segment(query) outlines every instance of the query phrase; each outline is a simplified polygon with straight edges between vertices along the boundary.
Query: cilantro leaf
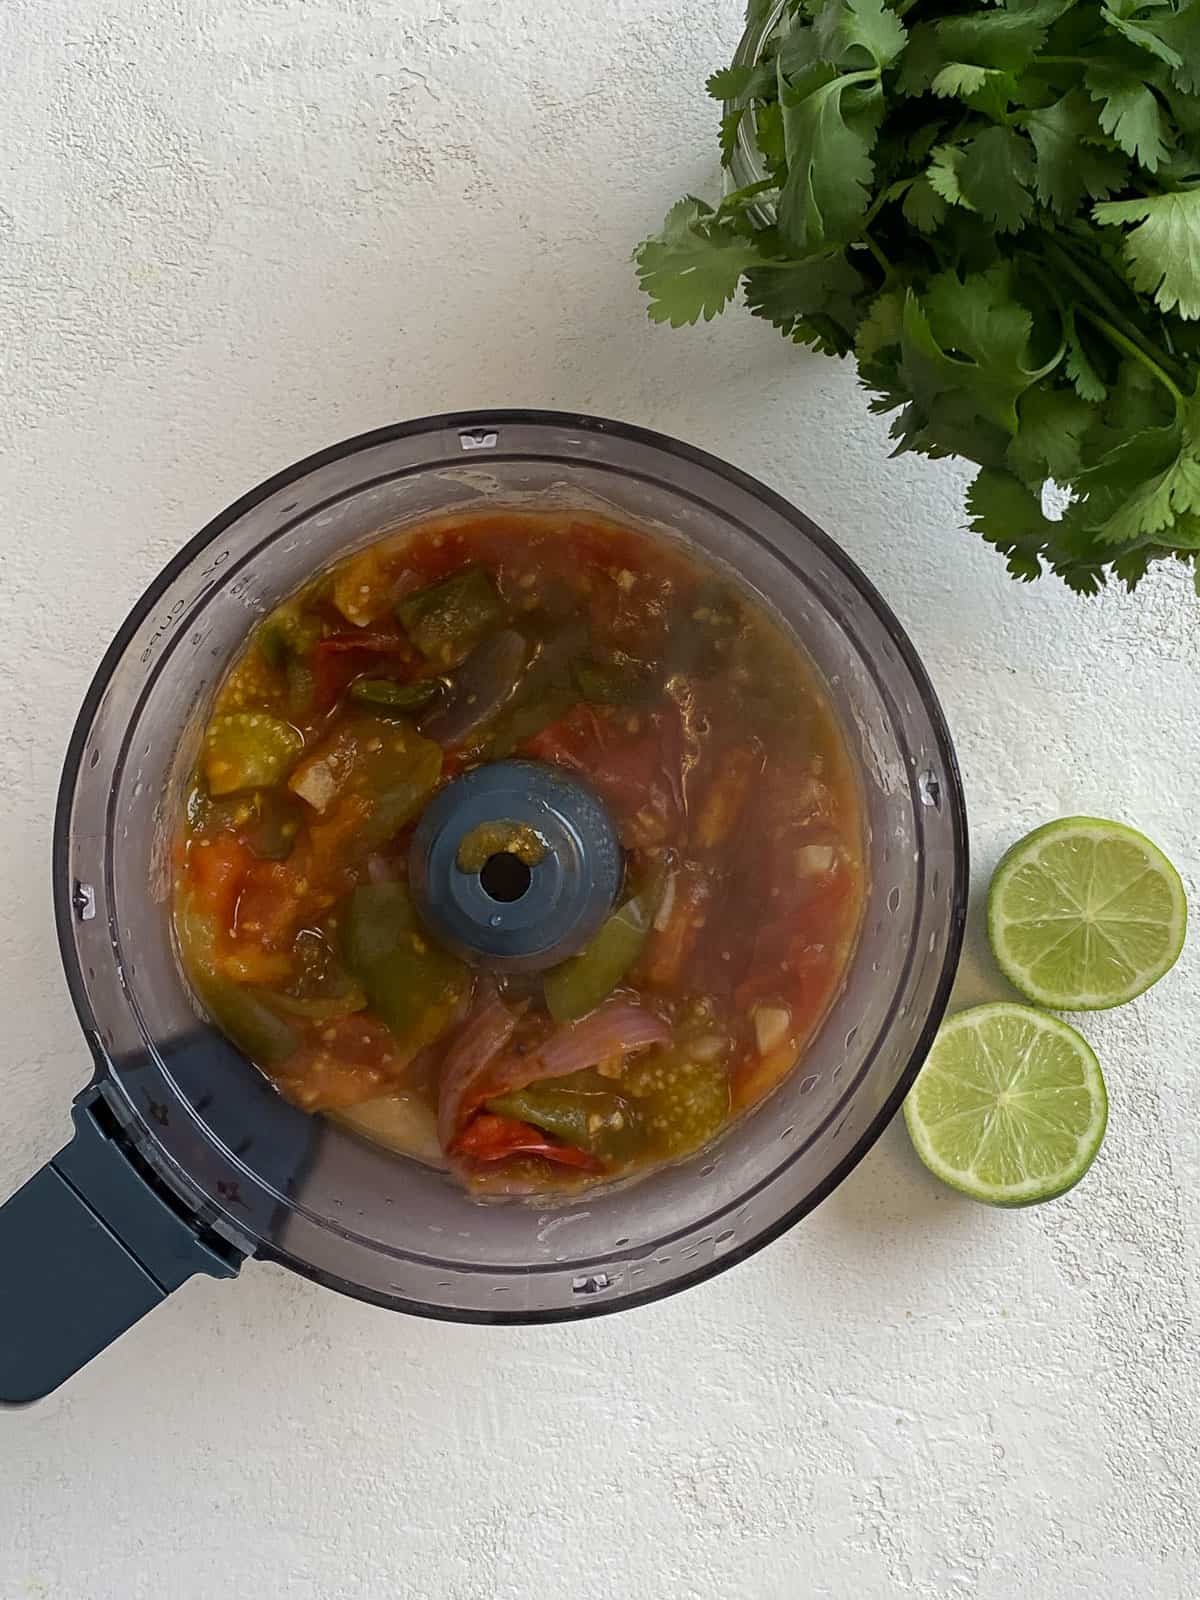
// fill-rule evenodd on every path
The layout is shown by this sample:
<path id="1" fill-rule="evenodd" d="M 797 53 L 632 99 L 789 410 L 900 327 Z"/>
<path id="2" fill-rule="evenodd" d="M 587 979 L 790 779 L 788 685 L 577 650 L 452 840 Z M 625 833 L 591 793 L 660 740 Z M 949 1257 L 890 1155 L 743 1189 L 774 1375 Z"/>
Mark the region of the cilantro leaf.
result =
<path id="1" fill-rule="evenodd" d="M 1073 480 L 1082 466 L 1082 443 L 1096 421 L 1094 409 L 1070 387 L 1051 387 L 1038 384 L 1026 390 L 1018 400 L 1018 430 L 1007 451 L 1008 466 L 1024 484 L 1039 488 L 1048 477 L 1060 483 Z"/>
<path id="2" fill-rule="evenodd" d="M 1193 95 L 1200 94 L 1200 0 L 1191 0 L 1176 10 L 1160 10 L 1152 16 L 1140 19 L 1139 26 L 1142 32 L 1156 37 L 1171 49 L 1178 58 L 1171 75 L 1175 86 L 1185 94 Z"/>
<path id="3" fill-rule="evenodd" d="M 1024 581 L 1032 581 L 1042 573 L 1041 555 L 1053 530 L 1041 507 L 1040 500 L 1021 482 L 1008 471 L 985 468 L 976 477 L 967 491 L 966 507 L 971 528 L 1006 556 L 1010 574 Z"/>
<path id="4" fill-rule="evenodd" d="M 855 328 L 862 314 L 857 305 L 868 285 L 867 281 L 848 260 L 843 251 L 832 255 L 778 267 L 762 266 L 747 272 L 745 290 L 747 304 L 754 315 L 764 318 L 786 334 L 793 334 L 798 323 L 820 316 L 829 318 L 846 329 Z"/>
<path id="5" fill-rule="evenodd" d="M 1106 5 L 1101 12 L 1104 21 L 1132 44 L 1148 51 L 1170 66 L 1177 67 L 1182 66 L 1182 58 L 1177 50 L 1154 31 L 1117 14 Z"/>
<path id="6" fill-rule="evenodd" d="M 944 143 L 934 150 L 926 174 L 927 180 L 937 195 L 949 204 L 968 206 L 961 187 L 961 171 L 966 154 L 961 147 Z"/>
<path id="7" fill-rule="evenodd" d="M 990 127 L 978 134 L 965 148 L 958 176 L 961 192 L 966 201 L 1003 232 L 1018 230 L 1033 211 L 1033 199 L 1029 188 L 1033 173 L 1033 158 L 1028 142 L 1012 129 Z"/>
<path id="8" fill-rule="evenodd" d="M 887 292 L 877 296 L 872 303 L 870 309 L 859 326 L 856 338 L 856 351 L 861 365 L 867 362 L 880 351 L 899 342 L 902 311 L 902 301 L 896 292 Z"/>
<path id="9" fill-rule="evenodd" d="M 873 64 L 878 70 L 890 66 L 902 52 L 907 42 L 907 30 L 897 14 L 886 5 L 884 0 L 827 0 L 815 17 L 813 31 L 822 60 L 851 69 Z"/>
<path id="10" fill-rule="evenodd" d="M 1097 146 L 1101 136 L 1096 106 L 1081 92 L 1074 89 L 1051 105 L 1028 112 L 1024 123 L 1036 152 L 1034 183 L 1038 201 L 1066 217 L 1075 213 L 1085 194 L 1094 199 L 1102 199 L 1128 182 L 1128 161 L 1114 150 Z"/>
<path id="11" fill-rule="evenodd" d="M 852 239 L 861 226 L 869 201 L 869 187 L 873 174 L 871 152 L 875 133 L 861 107 L 853 104 L 854 97 L 874 76 L 873 72 L 840 74 L 807 90 L 785 91 L 782 102 L 788 175 L 778 202 L 779 228 L 787 244 L 799 254 L 808 254 Z"/>
<path id="12" fill-rule="evenodd" d="M 1050 368 L 1033 369 L 1031 356 L 1032 314 L 1014 298 L 1010 268 L 1001 266 L 961 280 L 955 272 L 940 273 L 921 300 L 910 290 L 905 303 L 901 326 L 902 372 L 918 401 L 929 402 L 950 395 L 966 420 L 973 416 L 1012 435 L 1018 433 L 1017 397 Z"/>
<path id="13" fill-rule="evenodd" d="M 1094 466 L 1079 474 L 1079 483 L 1086 497 L 1088 523 L 1103 544 L 1127 544 L 1172 531 L 1172 542 L 1176 542 L 1175 524 L 1182 518 L 1195 519 L 1200 512 L 1200 398 L 1185 399 L 1175 420 L 1165 427 L 1144 429 L 1123 441 Z M 1191 527 L 1179 530 L 1186 535 Z"/>
<path id="14" fill-rule="evenodd" d="M 1200 187 L 1177 192 L 1124 201 L 1104 202 L 1095 206 L 1092 214 L 1103 225 L 1139 224 L 1125 238 L 1125 251 L 1134 287 L 1151 295 L 1164 311 L 1178 310 L 1180 316 L 1190 319 L 1200 318 Z"/>
<path id="15" fill-rule="evenodd" d="M 756 63 L 736 65 L 716 71 L 706 80 L 706 91 L 710 97 L 723 102 L 729 102 L 758 97 L 772 85 L 776 73 L 772 63 Z"/>
<path id="16" fill-rule="evenodd" d="M 1013 74 L 1023 73 L 1044 43 L 1049 26 L 1073 5 L 1073 0 L 1014 0 L 1010 3 L 984 7 L 965 15 L 950 16 L 926 25 L 930 37 L 923 38 L 917 70 L 931 79 L 937 70 L 933 64 L 965 63 Z"/>
<path id="17" fill-rule="evenodd" d="M 904 197 L 902 208 L 904 217 L 922 233 L 933 233 L 945 217 L 947 206 L 946 200 L 934 190 L 926 174 L 920 174 L 910 185 Z"/>
<path id="18" fill-rule="evenodd" d="M 1084 86 L 1092 99 L 1101 102 L 1100 121 L 1103 131 L 1113 137 L 1121 148 L 1152 173 L 1165 160 L 1172 141 L 1165 120 L 1155 97 L 1143 81 L 1124 69 L 1104 63 L 1089 68 L 1084 74 Z"/>
<path id="19" fill-rule="evenodd" d="M 984 88 L 993 70 L 962 62 L 953 62 L 942 67 L 931 80 L 930 87 L 934 94 L 941 97 L 956 97 L 965 98 Z"/>
<path id="20" fill-rule="evenodd" d="M 652 300 L 649 309 L 651 320 L 678 327 L 717 316 L 735 295 L 742 275 L 759 257 L 753 245 L 727 222 L 719 219 L 711 206 L 691 196 L 677 203 L 668 214 L 660 236 L 644 241 L 635 254 L 639 283 Z"/>

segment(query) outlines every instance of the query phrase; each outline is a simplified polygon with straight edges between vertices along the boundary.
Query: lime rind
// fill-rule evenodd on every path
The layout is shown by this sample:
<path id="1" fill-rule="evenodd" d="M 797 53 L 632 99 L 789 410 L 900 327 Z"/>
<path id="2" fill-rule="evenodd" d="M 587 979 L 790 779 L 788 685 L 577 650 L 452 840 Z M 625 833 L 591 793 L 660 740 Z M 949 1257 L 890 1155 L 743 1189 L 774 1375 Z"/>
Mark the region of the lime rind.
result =
<path id="1" fill-rule="evenodd" d="M 1044 824 L 1014 845 L 997 866 L 988 894 L 988 935 L 997 963 L 1010 982 L 1029 999 L 1056 1010 L 1079 1011 L 1107 1009 L 1128 1002 L 1152 986 L 1176 963 L 1186 938 L 1187 899 L 1179 874 L 1161 850 L 1139 832 L 1123 824 L 1087 817 L 1071 817 Z"/>
<path id="2" fill-rule="evenodd" d="M 905 1119 L 916 1153 L 931 1172 L 949 1186 L 974 1199 L 995 1206 L 1011 1208 L 1051 1201 L 1073 1188 L 1088 1171 L 1103 1140 L 1107 1124 L 1107 1094 L 1097 1057 L 1079 1033 L 1060 1019 L 1022 1005 L 999 1002 L 960 1012 L 943 1023 L 923 1068 L 904 1105 Z"/>

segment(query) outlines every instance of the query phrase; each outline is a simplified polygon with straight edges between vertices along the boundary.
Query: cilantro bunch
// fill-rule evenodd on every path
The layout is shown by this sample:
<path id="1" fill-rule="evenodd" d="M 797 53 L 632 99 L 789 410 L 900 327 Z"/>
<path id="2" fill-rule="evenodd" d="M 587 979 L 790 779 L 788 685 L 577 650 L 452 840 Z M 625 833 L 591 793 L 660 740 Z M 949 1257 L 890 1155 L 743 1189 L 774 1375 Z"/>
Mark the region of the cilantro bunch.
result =
<path id="1" fill-rule="evenodd" d="M 1092 593 L 1112 576 L 1133 587 L 1156 558 L 1200 559 L 1200 0 L 976 0 L 750 0 L 750 26 L 765 30 L 759 50 L 710 79 L 709 92 L 724 103 L 723 160 L 746 180 L 715 208 L 689 196 L 635 256 L 653 319 L 677 326 L 716 316 L 742 288 L 748 308 L 796 342 L 855 359 L 873 410 L 892 413 L 896 450 L 966 457 L 981 468 L 967 494 L 970 525 L 1003 553 L 1014 576 L 1030 581 L 1049 568 L 1079 592 Z"/>

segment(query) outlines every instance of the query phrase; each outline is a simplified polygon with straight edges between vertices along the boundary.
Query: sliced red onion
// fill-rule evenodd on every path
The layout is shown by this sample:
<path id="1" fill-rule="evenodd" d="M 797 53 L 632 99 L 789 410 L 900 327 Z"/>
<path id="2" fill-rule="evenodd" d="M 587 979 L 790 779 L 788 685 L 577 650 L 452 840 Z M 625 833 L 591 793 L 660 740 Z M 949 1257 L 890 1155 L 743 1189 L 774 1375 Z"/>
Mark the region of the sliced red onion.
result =
<path id="1" fill-rule="evenodd" d="M 504 1004 L 492 979 L 484 978 L 480 982 L 472 1008 L 455 1037 L 444 1058 L 440 1080 L 438 1106 L 438 1133 L 443 1149 L 448 1148 L 464 1120 L 492 1090 L 488 1068 L 508 1042 L 525 1007 L 511 1008 Z"/>
<path id="2" fill-rule="evenodd" d="M 525 639 L 511 628 L 485 640 L 473 650 L 453 676 L 448 696 L 418 721 L 421 734 L 448 748 L 456 745 L 492 718 L 512 695 L 524 668 L 527 649 Z"/>
<path id="3" fill-rule="evenodd" d="M 665 1045 L 671 1040 L 670 1028 L 660 1017 L 645 1008 L 620 1000 L 604 1005 L 579 1022 L 558 1028 L 540 1047 L 523 1056 L 511 1055 L 496 1063 L 487 1076 L 487 1094 L 491 1096 L 520 1089 L 542 1079 L 565 1077 L 608 1059 L 623 1056 L 654 1045 Z"/>

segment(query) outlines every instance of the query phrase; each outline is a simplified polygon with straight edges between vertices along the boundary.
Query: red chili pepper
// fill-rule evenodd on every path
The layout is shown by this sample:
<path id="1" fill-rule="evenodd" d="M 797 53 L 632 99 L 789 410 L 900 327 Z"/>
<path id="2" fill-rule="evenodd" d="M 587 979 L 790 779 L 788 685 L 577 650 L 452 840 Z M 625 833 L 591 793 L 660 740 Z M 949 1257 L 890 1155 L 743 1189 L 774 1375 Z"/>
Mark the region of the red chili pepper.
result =
<path id="1" fill-rule="evenodd" d="M 381 657 L 391 657 L 397 663 L 409 663 L 415 658 L 406 638 L 369 633 L 331 635 L 319 641 L 313 651 L 314 690 L 317 710 L 328 710 L 352 681 Z"/>
<path id="2" fill-rule="evenodd" d="M 470 1122 L 454 1141 L 450 1153 L 483 1162 L 498 1161 L 514 1155 L 530 1155 L 539 1156 L 557 1164 L 589 1171 L 602 1171 L 602 1165 L 595 1157 L 576 1147 L 551 1141 L 543 1131 L 525 1122 L 482 1112 Z"/>

